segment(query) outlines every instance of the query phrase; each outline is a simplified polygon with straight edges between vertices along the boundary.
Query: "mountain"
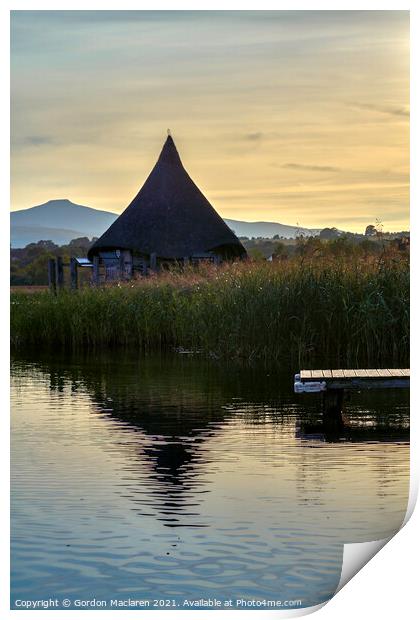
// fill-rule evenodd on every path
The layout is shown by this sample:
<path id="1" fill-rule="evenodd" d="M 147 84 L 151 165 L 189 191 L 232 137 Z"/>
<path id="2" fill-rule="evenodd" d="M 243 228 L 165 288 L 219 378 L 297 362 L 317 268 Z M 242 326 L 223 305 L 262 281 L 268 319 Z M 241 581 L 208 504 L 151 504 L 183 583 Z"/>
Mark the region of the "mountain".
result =
<path id="1" fill-rule="evenodd" d="M 301 228 L 297 226 L 284 225 L 276 222 L 266 222 L 262 221 L 256 222 L 247 222 L 228 219 L 224 218 L 226 223 L 235 233 L 238 237 L 257 237 L 272 238 L 275 234 L 280 237 L 293 238 L 299 235 L 307 236 L 319 234 L 320 229 L 311 229 Z"/>
<path id="2" fill-rule="evenodd" d="M 14 248 L 22 248 L 31 243 L 43 240 L 50 240 L 59 245 L 66 245 L 73 239 L 88 236 L 83 231 L 79 231 L 68 229 L 64 229 L 48 227 L 24 226 L 15 226 L 11 225 L 11 246 Z"/>
<path id="3" fill-rule="evenodd" d="M 30 243 L 42 240 L 50 240 L 59 245 L 67 244 L 71 240 L 78 237 L 99 237 L 117 218 L 119 214 L 94 209 L 81 205 L 76 204 L 66 199 L 51 200 L 43 204 L 11 213 L 11 244 L 13 248 L 24 247 Z M 224 220 L 237 236 L 270 238 L 277 235 L 290 238 L 300 234 L 306 235 L 317 234 L 318 230 L 303 229 L 273 222 L 248 222 L 226 219 Z"/>
<path id="4" fill-rule="evenodd" d="M 22 247 L 31 242 L 36 242 L 40 240 L 51 240 L 58 244 L 68 243 L 71 239 L 84 236 L 92 237 L 101 235 L 111 224 L 117 218 L 117 214 L 93 209 L 88 207 L 76 204 L 66 199 L 52 200 L 40 205 L 11 213 L 11 247 Z"/>

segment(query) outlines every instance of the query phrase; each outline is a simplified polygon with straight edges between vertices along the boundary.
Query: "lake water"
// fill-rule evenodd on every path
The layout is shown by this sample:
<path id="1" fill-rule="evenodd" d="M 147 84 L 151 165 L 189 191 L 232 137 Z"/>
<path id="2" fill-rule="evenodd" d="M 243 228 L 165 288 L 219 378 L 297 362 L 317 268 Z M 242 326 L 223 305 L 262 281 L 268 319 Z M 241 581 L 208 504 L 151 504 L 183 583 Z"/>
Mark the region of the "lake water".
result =
<path id="1" fill-rule="evenodd" d="M 403 521 L 407 505 L 409 478 L 408 396 L 405 390 L 356 394 L 346 406 L 346 425 L 339 434 L 327 434 L 320 421 L 321 403 L 318 395 L 293 395 L 291 370 L 245 369 L 182 355 L 137 358 L 129 353 L 94 357 L 15 359 L 12 369 L 12 608 L 18 600 L 68 599 L 73 609 L 79 600 L 96 600 L 96 608 L 120 600 L 166 601 L 157 605 L 183 606 L 185 601 L 214 598 L 220 601 L 254 600 L 301 601 L 302 607 L 318 604 L 332 596 L 340 579 L 344 543 L 378 540 L 394 533 Z"/>

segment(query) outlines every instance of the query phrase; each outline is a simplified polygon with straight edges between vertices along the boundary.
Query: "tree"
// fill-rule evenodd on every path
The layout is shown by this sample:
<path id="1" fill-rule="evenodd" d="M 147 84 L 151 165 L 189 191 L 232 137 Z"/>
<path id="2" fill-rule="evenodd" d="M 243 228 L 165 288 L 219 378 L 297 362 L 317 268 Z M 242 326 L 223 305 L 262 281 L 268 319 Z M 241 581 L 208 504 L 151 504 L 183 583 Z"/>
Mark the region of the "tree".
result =
<path id="1" fill-rule="evenodd" d="M 40 248 L 51 251 L 58 248 L 59 246 L 54 243 L 53 241 L 49 240 L 39 240 L 35 245 Z"/>
<path id="2" fill-rule="evenodd" d="M 342 236 L 328 242 L 327 249 L 330 255 L 337 257 L 348 257 L 355 253 L 355 244 L 346 236 Z"/>
<path id="3" fill-rule="evenodd" d="M 288 256 L 288 252 L 287 247 L 284 243 L 280 242 L 277 242 L 275 246 L 274 250 L 272 254 L 273 259 L 286 259 Z"/>
<path id="4" fill-rule="evenodd" d="M 307 237 L 301 236 L 296 239 L 295 251 L 297 255 L 302 257 L 306 257 L 310 258 L 321 255 L 323 251 L 323 243 L 319 237 Z"/>
<path id="5" fill-rule="evenodd" d="M 365 236 L 369 237 L 376 236 L 377 234 L 377 230 L 375 226 L 373 225 L 368 225 L 365 230 Z"/>
<path id="6" fill-rule="evenodd" d="M 375 242 L 369 239 L 363 239 L 358 246 L 366 258 L 367 256 L 372 255 L 378 253 L 379 249 L 379 245 Z"/>
<path id="7" fill-rule="evenodd" d="M 334 228 L 325 228 L 320 231 L 319 236 L 320 239 L 327 240 L 338 239 L 336 238 L 340 237 L 340 233 L 337 228 L 333 227 Z"/>
<path id="8" fill-rule="evenodd" d="M 85 257 L 89 248 L 93 241 L 89 241 L 88 237 L 82 237 L 70 241 L 68 245 L 59 246 L 49 240 L 42 240 L 36 243 L 30 243 L 24 248 L 11 248 L 11 284 L 16 285 L 44 285 L 48 284 L 48 259 L 62 256 L 63 260 L 68 263 L 71 256 L 78 256 Z"/>
<path id="9" fill-rule="evenodd" d="M 255 247 L 248 251 L 249 256 L 254 260 L 258 261 L 265 260 L 265 257 L 261 250 Z"/>
<path id="10" fill-rule="evenodd" d="M 82 248 L 89 249 L 92 244 L 92 240 L 91 242 L 88 237 L 79 237 L 81 238 L 76 238 L 72 240 L 68 243 L 69 248 Z"/>
<path id="11" fill-rule="evenodd" d="M 55 258 L 53 254 L 45 252 L 45 253 L 39 256 L 32 262 L 28 265 L 26 269 L 26 273 L 31 284 L 36 285 L 44 285 L 48 283 L 47 275 L 48 263 L 49 258 Z"/>

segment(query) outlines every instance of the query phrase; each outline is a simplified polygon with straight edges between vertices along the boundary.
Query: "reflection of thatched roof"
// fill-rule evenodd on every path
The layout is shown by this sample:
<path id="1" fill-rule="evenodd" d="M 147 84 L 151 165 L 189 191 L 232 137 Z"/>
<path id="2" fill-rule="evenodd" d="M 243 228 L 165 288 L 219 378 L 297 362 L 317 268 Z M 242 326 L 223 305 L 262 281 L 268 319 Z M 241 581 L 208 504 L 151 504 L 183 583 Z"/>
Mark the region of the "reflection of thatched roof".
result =
<path id="1" fill-rule="evenodd" d="M 128 350 L 118 354 L 106 353 L 70 358 L 66 355 L 40 359 L 35 364 L 31 355 L 29 361 L 35 378 L 40 371 L 50 382 L 51 390 L 58 393 L 70 389 L 88 395 L 101 419 L 111 422 L 108 430 L 109 444 L 104 448 L 114 452 L 116 443 L 127 455 L 129 485 L 121 487 L 121 494 L 132 499 L 140 514 L 160 513 L 158 519 L 167 527 L 206 527 L 209 520 L 201 515 L 200 499 L 211 464 L 218 459 L 217 445 L 230 423 L 240 421 L 238 441 L 241 441 L 241 425 L 247 425 L 244 441 L 250 441 L 251 428 L 261 425 L 274 425 L 277 432 L 289 435 L 296 421 L 296 435 L 302 440 L 342 441 L 343 437 L 351 441 L 408 441 L 408 408 L 399 406 L 409 397 L 404 390 L 377 392 L 354 395 L 355 408 L 351 417 L 354 424 L 335 432 L 321 425 L 321 402 L 308 395 L 306 399 L 292 392 L 289 371 L 268 370 L 261 368 L 235 367 L 207 361 L 201 358 L 177 356 L 149 356 L 136 358 L 133 351 Z M 16 368 L 23 364 L 24 372 L 28 372 L 28 361 L 23 358 L 14 362 Z M 305 481 L 306 463 L 301 462 L 299 478 Z M 357 399 L 364 405 L 358 414 Z M 271 433 L 265 437 L 271 446 Z M 115 444 L 111 439 L 115 431 Z M 315 475 L 323 475 L 320 469 Z"/>
<path id="2" fill-rule="evenodd" d="M 199 253 L 209 252 L 218 248 L 227 257 L 242 256 L 246 254 L 244 247 L 211 205 L 189 176 L 182 164 L 172 137 L 168 136 L 158 160 L 142 188 L 127 208 L 102 236 L 95 243 L 89 251 L 90 259 L 98 250 L 129 249 L 146 254 L 156 253 L 158 257 L 179 259 Z"/>

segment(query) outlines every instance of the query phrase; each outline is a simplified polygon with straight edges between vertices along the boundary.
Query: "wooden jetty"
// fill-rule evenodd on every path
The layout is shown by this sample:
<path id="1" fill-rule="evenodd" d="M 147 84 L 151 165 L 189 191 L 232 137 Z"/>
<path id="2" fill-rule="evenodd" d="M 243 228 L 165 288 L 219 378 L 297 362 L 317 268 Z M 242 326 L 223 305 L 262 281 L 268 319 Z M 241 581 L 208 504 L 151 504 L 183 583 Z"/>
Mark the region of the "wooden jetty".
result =
<path id="1" fill-rule="evenodd" d="M 323 413 L 325 421 L 336 421 L 341 420 L 345 391 L 352 390 L 358 391 L 362 390 L 392 388 L 410 388 L 410 369 L 324 369 L 322 370 L 302 370 L 295 375 L 294 386 L 295 393 L 323 393 Z"/>

